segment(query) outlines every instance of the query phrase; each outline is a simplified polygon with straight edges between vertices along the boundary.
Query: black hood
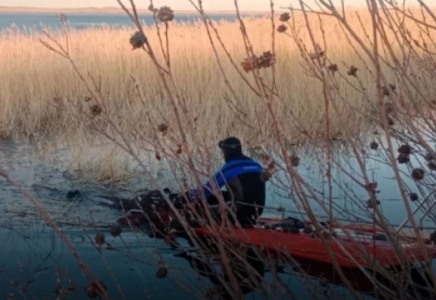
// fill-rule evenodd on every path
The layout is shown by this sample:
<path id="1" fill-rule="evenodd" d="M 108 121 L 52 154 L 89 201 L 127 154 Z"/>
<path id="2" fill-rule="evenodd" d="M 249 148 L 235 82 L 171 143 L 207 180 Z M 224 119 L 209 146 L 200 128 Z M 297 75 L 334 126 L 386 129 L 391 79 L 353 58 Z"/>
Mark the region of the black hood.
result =
<path id="1" fill-rule="evenodd" d="M 235 137 L 229 137 L 225 139 L 221 141 L 220 141 L 218 145 L 223 152 L 225 161 L 228 162 L 232 160 L 241 159 L 247 159 L 247 158 L 242 152 L 242 147 L 241 143 L 239 139 Z"/>

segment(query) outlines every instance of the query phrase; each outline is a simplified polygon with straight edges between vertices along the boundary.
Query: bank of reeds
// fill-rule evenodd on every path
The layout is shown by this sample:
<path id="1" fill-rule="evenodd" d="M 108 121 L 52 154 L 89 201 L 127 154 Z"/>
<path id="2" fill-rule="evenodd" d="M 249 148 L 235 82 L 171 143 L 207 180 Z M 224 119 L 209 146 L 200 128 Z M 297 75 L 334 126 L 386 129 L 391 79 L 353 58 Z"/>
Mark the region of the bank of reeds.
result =
<path id="1" fill-rule="evenodd" d="M 330 223 L 349 233 L 336 218 L 332 189 L 335 181 L 331 169 L 341 167 L 332 140 L 337 139 L 339 132 L 346 137 L 358 167 L 350 173 L 343 169 L 344 174 L 366 191 L 368 199 L 361 211 L 371 219 L 373 227 L 383 231 L 399 260 L 404 255 L 402 246 L 379 205 L 377 176 L 371 175 L 366 163 L 369 150 L 377 151 L 374 159 L 387 165 L 392 172 L 400 195 L 399 204 L 407 213 L 418 248 L 424 252 L 426 247 L 412 213 L 414 198 L 408 195 L 404 177 L 411 177 L 421 194 L 432 195 L 436 154 L 433 145 L 435 122 L 431 109 L 434 103 L 436 13 L 423 2 L 417 16 L 389 1 L 368 1 L 367 12 L 358 19 L 351 10 L 346 12 L 330 3 L 320 0 L 320 10 L 314 11 L 299 1 L 303 13 L 299 10 L 277 16 L 271 11 L 271 19 L 256 20 L 239 18 L 237 23 L 217 25 L 211 22 L 201 7 L 201 1 L 192 2 L 205 22 L 189 28 L 191 34 L 177 36 L 177 29 L 189 30 L 183 25 L 171 25 L 175 13 L 166 7 L 153 10 L 159 24 L 157 31 L 143 27 L 137 18 L 133 0 L 129 1 L 133 8 L 126 7 L 121 0 L 120 5 L 136 25 L 129 44 L 136 50 L 128 54 L 113 44 L 107 48 L 95 39 L 82 39 L 82 52 L 72 47 L 76 32 L 69 31 L 63 36 L 47 36 L 43 41 L 45 47 L 53 53 L 53 65 L 62 66 L 58 72 L 50 73 L 58 88 L 77 79 L 74 91 L 59 90 L 57 95 L 45 94 L 50 102 L 54 96 L 59 109 L 57 117 L 67 114 L 69 123 L 54 128 L 53 134 L 61 134 L 64 128 L 78 128 L 88 135 L 89 126 L 130 155 L 141 168 L 153 188 L 163 191 L 162 184 L 140 155 L 140 150 L 149 150 L 175 174 L 180 172 L 189 177 L 194 184 L 200 187 L 205 176 L 213 171 L 213 154 L 209 143 L 226 134 L 237 135 L 251 141 L 265 167 L 264 177 L 267 181 L 279 171 L 285 174 L 283 186 L 314 226 L 314 238 L 320 241 L 338 277 L 356 299 L 363 298 L 339 263 L 330 246 L 337 240 L 330 228 L 323 227 L 311 204 L 314 200 L 323 210 Z M 224 274 L 213 274 L 220 287 L 216 292 L 235 299 L 243 299 L 241 282 L 267 298 L 269 293 L 258 282 L 264 282 L 263 269 L 267 269 L 275 276 L 266 284 L 288 296 L 295 294 L 277 274 L 275 262 L 253 247 L 223 238 L 224 234 L 233 235 L 235 227 L 215 223 L 206 208 L 204 218 L 209 221 L 207 228 L 212 230 L 212 243 Z M 372 283 L 375 295 L 386 299 L 418 298 L 410 287 L 414 285 L 404 270 L 397 272 L 376 263 L 376 256 L 363 252 L 364 263 L 359 265 L 364 277 Z M 313 141 L 318 139 L 325 157 L 321 167 L 325 180 L 325 193 L 319 193 L 299 174 L 297 153 L 293 155 L 289 145 L 302 136 Z M 170 200 L 166 199 L 173 214 L 199 252 L 199 259 L 210 266 L 204 245 Z M 374 122 L 385 137 L 365 146 L 358 138 L 358 133 Z M 429 256 L 421 269 L 429 274 L 427 285 L 429 294 L 435 294 L 436 278 Z M 103 53 L 115 50 L 111 55 L 122 61 L 127 57 L 131 68 L 125 68 L 108 59 Z M 249 262 L 253 255 L 263 264 L 260 274 Z M 165 277 L 168 266 L 161 261 L 158 276 Z M 45 215 L 38 202 L 23 191 L 24 195 Z M 181 42 L 195 38 L 195 46 L 185 48 Z M 417 163 L 411 160 L 415 156 L 423 156 L 426 162 Z M 104 245 L 104 238 L 98 234 L 95 239 L 97 244 Z M 26 132 L 24 122 L 17 122 L 17 129 Z M 293 256 L 284 255 L 287 263 L 295 263 Z M 396 139 L 404 144 L 396 150 L 393 145 Z M 97 56 L 86 56 L 87 51 L 99 51 Z M 353 253 L 345 251 L 344 255 L 353 260 Z M 409 173 L 400 170 L 401 165 L 407 165 Z M 275 156 L 266 149 L 275 147 Z M 21 101 L 20 108 L 31 109 Z M 325 287 L 327 282 L 320 279 L 320 285 Z M 184 190 L 181 178 L 179 189 Z M 89 57 L 97 57 L 87 64 Z M 56 227 L 48 216 L 46 220 Z M 4 171 L 1 176 L 9 179 Z M 380 281 L 381 274 L 386 281 Z"/>
<path id="2" fill-rule="evenodd" d="M 41 32 L 26 33 L 15 28 L 1 31 L 0 37 L 1 91 L 0 133 L 4 138 L 19 135 L 35 137 L 48 136 L 60 137 L 70 140 L 89 135 L 91 130 L 99 126 L 89 118 L 90 113 L 89 94 L 70 64 L 57 54 L 47 50 L 39 41 L 46 38 Z M 206 141 L 214 141 L 218 138 L 231 133 L 254 142 L 267 141 L 273 122 L 268 118 L 262 118 L 263 104 L 255 98 L 239 73 L 246 74 L 241 65 L 246 55 L 240 35 L 238 22 L 220 21 L 214 25 L 226 50 L 216 47 L 227 81 L 232 83 L 234 95 L 228 91 L 211 47 L 208 35 L 201 22 L 190 24 L 178 23 L 172 24 L 168 36 L 170 43 L 171 71 L 175 82 L 186 99 L 185 103 L 189 118 L 195 119 L 199 134 Z M 150 136 L 151 129 L 150 118 L 157 122 L 164 122 L 174 129 L 174 115 L 168 112 L 170 104 L 150 59 L 137 51 L 132 51 L 128 39 L 134 29 L 130 27 L 107 27 L 81 30 L 67 28 L 68 40 L 64 33 L 50 29 L 47 33 L 64 45 L 68 42 L 69 54 L 83 74 L 93 76 L 105 99 L 105 104 L 112 117 L 125 134 Z M 325 125 L 324 116 L 323 95 L 319 81 L 309 75 L 308 62 L 302 59 L 298 45 L 287 34 L 297 34 L 304 47 L 310 47 L 310 38 L 304 27 L 304 18 L 300 12 L 291 18 L 297 32 L 277 33 L 275 39 L 276 71 L 278 75 L 274 78 L 281 98 L 272 103 L 279 119 L 286 120 L 286 127 L 281 131 L 291 141 L 296 142 L 309 139 L 307 133 L 316 140 L 323 135 Z M 374 98 L 367 98 L 359 91 L 363 86 L 368 95 L 375 96 L 374 69 L 367 65 L 368 59 L 361 60 L 362 51 L 355 52 L 339 25 L 323 16 L 310 15 L 310 22 L 316 39 L 322 43 L 322 34 L 326 37 L 324 47 L 331 63 L 337 65 L 338 71 L 335 77 L 343 98 L 338 112 L 331 112 L 331 133 L 334 138 L 341 134 L 355 135 L 371 122 Z M 255 52 L 261 53 L 271 50 L 269 17 L 244 19 Z M 370 16 L 366 11 L 347 11 L 348 21 L 363 39 L 368 29 L 359 25 L 368 23 Z M 151 44 L 160 45 L 153 26 L 144 29 Z M 337 122 L 336 114 L 347 115 L 349 124 L 346 129 Z M 382 65 L 393 85 L 397 81 L 387 66 Z M 347 74 L 352 65 L 357 67 L 356 77 Z M 237 69 L 233 68 L 232 63 L 227 58 L 226 51 L 231 54 Z M 418 40 L 419 32 L 417 28 L 412 33 Z M 393 43 L 394 50 L 399 52 L 399 45 Z M 219 41 L 213 36 L 214 42 L 219 45 Z M 66 102 L 69 108 L 62 107 Z M 393 33 L 388 33 L 390 40 Z"/>

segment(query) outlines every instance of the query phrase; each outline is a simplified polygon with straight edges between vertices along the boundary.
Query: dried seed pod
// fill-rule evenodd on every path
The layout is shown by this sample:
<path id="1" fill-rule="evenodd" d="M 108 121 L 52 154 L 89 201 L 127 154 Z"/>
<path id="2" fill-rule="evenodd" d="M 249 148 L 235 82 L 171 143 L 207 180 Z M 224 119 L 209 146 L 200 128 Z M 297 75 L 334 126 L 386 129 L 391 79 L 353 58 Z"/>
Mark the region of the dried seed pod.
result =
<path id="1" fill-rule="evenodd" d="M 105 242 L 105 238 L 104 234 L 100 233 L 97 233 L 95 237 L 95 240 L 96 244 L 100 246 L 104 244 Z"/>
<path id="2" fill-rule="evenodd" d="M 277 29 L 278 32 L 281 33 L 285 32 L 287 29 L 287 27 L 283 24 L 282 24 L 278 26 Z"/>
<path id="3" fill-rule="evenodd" d="M 410 193 L 409 196 L 410 200 L 413 201 L 417 201 L 418 199 L 418 195 L 415 193 Z"/>
<path id="4" fill-rule="evenodd" d="M 244 70 L 244 71 L 248 73 L 248 72 L 253 71 L 253 70 L 258 68 L 258 60 L 256 56 L 251 56 L 253 57 L 245 58 L 244 60 L 241 64 L 241 65 Z"/>
<path id="5" fill-rule="evenodd" d="M 110 232 L 113 237 L 117 237 L 118 236 L 122 233 L 122 229 L 120 225 L 116 224 L 111 227 Z"/>
<path id="6" fill-rule="evenodd" d="M 392 126 L 396 124 L 395 123 L 393 119 L 389 117 L 387 119 L 388 125 Z"/>
<path id="7" fill-rule="evenodd" d="M 354 66 L 350 66 L 349 71 L 348 69 L 347 74 L 351 76 L 355 76 L 356 78 L 357 74 L 358 68 Z"/>
<path id="8" fill-rule="evenodd" d="M 369 192 L 375 194 L 376 192 L 377 186 L 378 188 L 378 183 L 376 182 L 371 182 L 365 185 L 365 189 Z"/>
<path id="9" fill-rule="evenodd" d="M 290 14 L 286 12 L 284 14 L 283 12 L 280 16 L 279 20 L 282 22 L 286 22 L 290 20 Z"/>
<path id="10" fill-rule="evenodd" d="M 405 154 L 402 154 L 400 153 L 397 158 L 398 163 L 401 164 L 409 163 L 410 161 L 410 156 Z"/>
<path id="11" fill-rule="evenodd" d="M 373 209 L 374 208 L 380 204 L 380 201 L 376 199 L 375 198 L 375 202 L 373 199 L 369 199 L 366 204 L 367 204 L 367 208 Z"/>
<path id="12" fill-rule="evenodd" d="M 370 143 L 370 148 L 373 150 L 377 150 L 379 145 L 376 141 L 374 141 Z"/>
<path id="13" fill-rule="evenodd" d="M 434 161 L 430 161 L 428 164 L 428 168 L 432 171 L 436 171 L 436 162 Z"/>
<path id="14" fill-rule="evenodd" d="M 293 167 L 297 167 L 298 166 L 300 162 L 300 158 L 298 156 L 294 155 L 293 154 L 290 158 L 290 162 Z"/>
<path id="15" fill-rule="evenodd" d="M 338 71 L 338 67 L 337 64 L 331 64 L 327 67 L 328 69 L 328 70 L 334 73 Z"/>
<path id="16" fill-rule="evenodd" d="M 168 271 L 166 267 L 160 267 L 156 273 L 156 277 L 161 279 L 166 277 L 168 273 Z"/>
<path id="17" fill-rule="evenodd" d="M 155 158 L 159 161 L 161 161 L 162 157 L 160 153 L 158 152 L 155 153 Z"/>
<path id="18" fill-rule="evenodd" d="M 92 105 L 90 109 L 93 116 L 97 116 L 101 114 L 103 110 L 100 105 L 96 104 L 94 105 Z"/>
<path id="19" fill-rule="evenodd" d="M 270 67 L 275 64 L 276 60 L 275 55 L 273 54 L 269 51 L 265 52 L 258 58 L 259 69 L 260 68 L 266 68 Z"/>
<path id="20" fill-rule="evenodd" d="M 129 41 L 132 46 L 132 50 L 134 50 L 143 47 L 143 46 L 147 41 L 147 39 L 144 33 L 140 31 L 137 31 L 136 33 L 131 36 Z"/>
<path id="21" fill-rule="evenodd" d="M 425 172 L 423 169 L 419 168 L 416 168 L 412 170 L 412 175 L 411 173 L 412 178 L 418 181 L 418 180 L 422 180 L 424 178 Z"/>
<path id="22" fill-rule="evenodd" d="M 397 151 L 401 154 L 408 155 L 410 155 L 412 152 L 412 148 L 411 146 L 407 144 L 404 144 L 400 146 Z"/>
<path id="23" fill-rule="evenodd" d="M 168 22 L 173 20 L 174 18 L 174 12 L 170 7 L 164 6 L 160 8 L 157 13 L 157 17 L 160 22 Z"/>
<path id="24" fill-rule="evenodd" d="M 162 123 L 158 125 L 157 129 L 160 133 L 165 134 L 167 133 L 168 129 L 168 125 L 164 123 Z"/>

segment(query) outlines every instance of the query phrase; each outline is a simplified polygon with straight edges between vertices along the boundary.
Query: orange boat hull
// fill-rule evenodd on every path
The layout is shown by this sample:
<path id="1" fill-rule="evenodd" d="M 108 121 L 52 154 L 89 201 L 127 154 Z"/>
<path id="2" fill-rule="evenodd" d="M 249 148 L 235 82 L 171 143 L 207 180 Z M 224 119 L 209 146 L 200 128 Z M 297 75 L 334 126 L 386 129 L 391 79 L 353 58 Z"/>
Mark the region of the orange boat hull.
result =
<path id="1" fill-rule="evenodd" d="M 424 252 L 415 243 L 405 242 L 400 242 L 399 256 L 394 250 L 387 241 L 350 239 L 346 237 L 323 239 L 302 233 L 290 233 L 265 229 L 254 228 L 240 229 L 235 228 L 232 232 L 219 234 L 226 241 L 234 241 L 255 246 L 264 251 L 288 255 L 296 259 L 300 258 L 330 264 L 335 260 L 339 266 L 351 268 L 366 267 L 370 268 L 376 265 L 386 267 L 417 263 L 426 260 L 426 250 L 428 258 L 436 258 L 436 249 L 427 245 Z M 199 236 L 207 237 L 211 237 L 215 234 L 205 228 L 197 228 L 196 231 Z"/>

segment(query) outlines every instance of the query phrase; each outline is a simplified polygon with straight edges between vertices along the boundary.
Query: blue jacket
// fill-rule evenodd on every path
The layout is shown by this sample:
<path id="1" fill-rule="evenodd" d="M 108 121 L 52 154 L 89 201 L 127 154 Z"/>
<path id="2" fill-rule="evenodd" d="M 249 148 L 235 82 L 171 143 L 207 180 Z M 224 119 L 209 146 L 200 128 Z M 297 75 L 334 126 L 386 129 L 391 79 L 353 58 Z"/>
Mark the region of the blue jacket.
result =
<path id="1" fill-rule="evenodd" d="M 251 178 L 255 178 L 259 177 L 263 170 L 263 167 L 259 163 L 254 160 L 247 157 L 243 159 L 237 159 L 231 160 L 222 166 L 220 170 L 216 172 L 212 180 L 213 181 L 209 181 L 203 185 L 203 189 L 207 198 L 213 196 L 213 187 L 212 182 L 215 184 L 213 185 L 219 189 L 225 186 L 229 186 L 229 183 L 233 182 L 241 176 L 249 174 L 253 175 L 257 175 L 256 177 L 250 176 Z M 194 200 L 195 198 L 198 202 L 200 195 L 198 189 L 195 188 L 189 191 L 190 198 Z M 254 184 L 256 182 L 250 182 Z M 250 188 L 248 185 L 246 188 Z"/>

